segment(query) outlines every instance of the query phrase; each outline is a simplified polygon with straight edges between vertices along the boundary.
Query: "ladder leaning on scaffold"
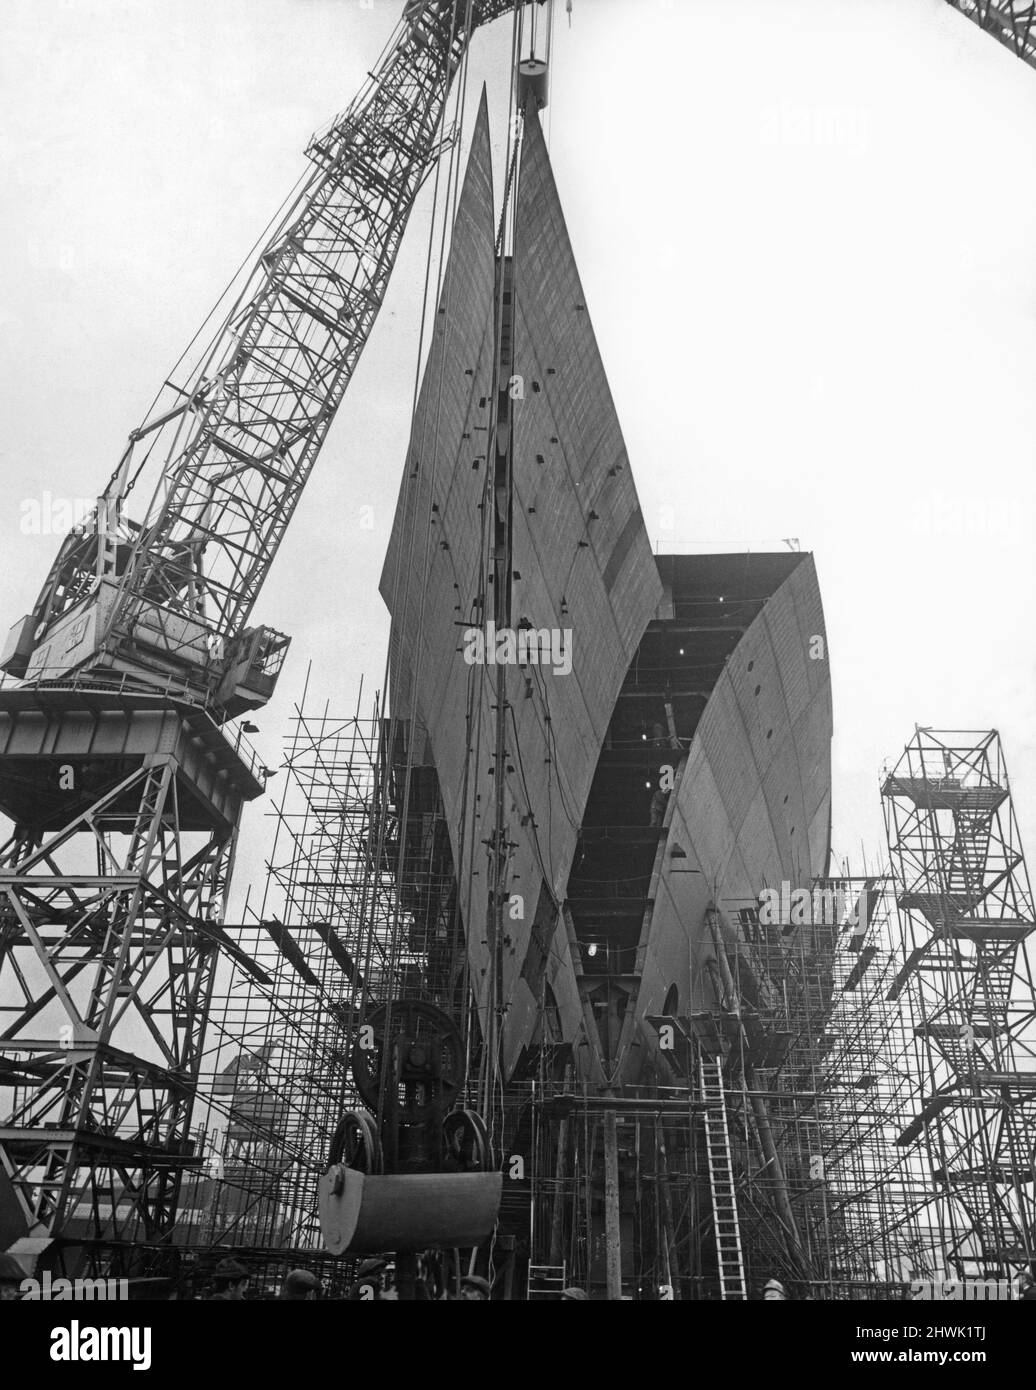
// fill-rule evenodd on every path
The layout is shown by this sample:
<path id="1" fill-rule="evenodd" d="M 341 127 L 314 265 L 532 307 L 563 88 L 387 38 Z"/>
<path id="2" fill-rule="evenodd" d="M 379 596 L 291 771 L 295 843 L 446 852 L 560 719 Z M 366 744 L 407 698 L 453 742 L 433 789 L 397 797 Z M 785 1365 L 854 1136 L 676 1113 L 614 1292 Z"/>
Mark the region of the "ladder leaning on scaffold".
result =
<path id="1" fill-rule="evenodd" d="M 702 1101 L 704 1105 L 705 1133 L 721 1296 L 722 1300 L 747 1301 L 747 1290 L 733 1173 L 721 1059 L 702 1056 L 698 1059 Z"/>

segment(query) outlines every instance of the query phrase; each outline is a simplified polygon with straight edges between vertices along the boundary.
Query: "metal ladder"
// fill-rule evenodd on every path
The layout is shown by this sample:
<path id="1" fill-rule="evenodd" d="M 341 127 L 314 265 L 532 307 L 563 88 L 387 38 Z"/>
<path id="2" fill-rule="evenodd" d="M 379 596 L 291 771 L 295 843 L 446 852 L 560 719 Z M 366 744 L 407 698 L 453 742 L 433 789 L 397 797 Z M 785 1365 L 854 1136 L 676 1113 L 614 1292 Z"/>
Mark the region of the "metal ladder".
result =
<path id="1" fill-rule="evenodd" d="M 566 1286 L 566 1262 L 558 1266 L 530 1264 L 528 1272 L 528 1300 L 541 1299 L 559 1299 L 562 1291 Z"/>
<path id="2" fill-rule="evenodd" d="M 747 1301 L 747 1291 L 736 1198 L 735 1194 L 721 1060 L 700 1056 L 699 1069 L 702 1101 L 705 1107 L 705 1131 L 721 1296 L 723 1300 Z"/>

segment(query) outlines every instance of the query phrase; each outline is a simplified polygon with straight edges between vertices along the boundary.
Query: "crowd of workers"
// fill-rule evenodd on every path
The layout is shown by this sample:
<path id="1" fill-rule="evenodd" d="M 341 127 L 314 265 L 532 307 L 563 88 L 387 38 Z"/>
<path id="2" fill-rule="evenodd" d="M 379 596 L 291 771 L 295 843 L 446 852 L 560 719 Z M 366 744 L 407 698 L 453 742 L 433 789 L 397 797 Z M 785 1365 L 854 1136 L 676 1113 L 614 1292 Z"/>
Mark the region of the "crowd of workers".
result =
<path id="1" fill-rule="evenodd" d="M 248 1267 L 232 1256 L 221 1260 L 212 1270 L 207 1300 L 232 1302 L 271 1299 L 279 1301 L 312 1301 L 337 1296 L 328 1292 L 317 1274 L 305 1268 L 292 1269 L 283 1279 L 278 1292 L 254 1287 Z M 470 1273 L 451 1283 L 443 1279 L 439 1266 L 421 1264 L 412 1286 L 415 1301 L 492 1301 L 492 1287 L 484 1277 Z M 360 1264 L 344 1298 L 349 1301 L 399 1301 L 394 1265 L 387 1257 L 373 1257 Z M 10 1253 L 0 1253 L 0 1301 L 19 1301 L 22 1296 L 21 1287 L 28 1276 L 19 1261 Z M 1036 1301 L 1036 1268 L 1035 1264 L 1015 1277 L 1014 1298 L 1018 1301 Z M 763 1287 L 760 1296 L 762 1301 L 795 1301 L 789 1286 L 777 1278 L 770 1278 Z M 590 1296 L 584 1288 L 570 1285 L 561 1291 L 560 1301 L 589 1301 Z"/>
<path id="2" fill-rule="evenodd" d="M 243 1301 L 314 1301 L 343 1296 L 329 1291 L 316 1273 L 304 1268 L 293 1269 L 285 1275 L 277 1292 L 256 1282 L 248 1266 L 234 1257 L 225 1257 L 214 1267 L 208 1281 L 208 1291 L 200 1301 L 238 1302 Z M 474 1273 L 462 1276 L 449 1287 L 442 1277 L 438 1265 L 421 1265 L 413 1287 L 413 1295 L 417 1301 L 492 1301 L 492 1290 L 489 1281 Z M 349 1301 L 399 1301 L 394 1265 L 387 1258 L 365 1259 L 359 1266 L 344 1298 Z M 22 1297 L 22 1286 L 28 1278 L 25 1269 L 13 1255 L 0 1252 L 0 1301 L 19 1301 Z M 569 1287 L 561 1293 L 562 1300 L 587 1300 L 589 1296 L 583 1288 Z M 183 1297 L 170 1290 L 161 1297 Z"/>

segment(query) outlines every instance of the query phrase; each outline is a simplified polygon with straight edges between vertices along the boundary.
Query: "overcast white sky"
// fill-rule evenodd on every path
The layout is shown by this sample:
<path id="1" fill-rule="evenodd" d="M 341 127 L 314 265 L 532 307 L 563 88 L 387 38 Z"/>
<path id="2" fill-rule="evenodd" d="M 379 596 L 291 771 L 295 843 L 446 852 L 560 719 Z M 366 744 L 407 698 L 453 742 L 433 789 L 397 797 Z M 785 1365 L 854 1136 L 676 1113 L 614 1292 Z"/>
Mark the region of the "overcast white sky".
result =
<path id="1" fill-rule="evenodd" d="M 1036 419 L 1036 75 L 939 0 L 576 0 L 570 31 L 559 0 L 548 138 L 569 226 L 652 538 L 676 548 L 771 548 L 790 535 L 815 552 L 829 632 L 835 707 L 835 849 L 882 849 L 878 772 L 920 724 L 1002 730 L 1024 837 L 1036 854 L 1036 566 L 1033 562 Z M 308 134 L 349 103 L 396 21 L 396 0 L 6 0 L 0 70 L 0 316 L 4 410 L 0 480 L 4 629 L 32 605 L 59 540 L 19 531 L 27 498 L 95 496 L 161 381 L 300 172 Z M 359 673 L 380 685 L 387 625 L 376 590 L 407 439 L 427 206 L 415 213 L 388 301 L 255 614 L 295 636 L 288 666 L 256 740 L 271 764 L 311 656 L 314 688 L 351 712 Z M 471 79 L 487 76 L 500 146 L 510 28 L 505 21 L 478 38 Z M 245 822 L 238 886 L 259 872 L 265 833 L 255 807 Z M 375 529 L 359 528 L 364 506 L 374 506 Z"/>

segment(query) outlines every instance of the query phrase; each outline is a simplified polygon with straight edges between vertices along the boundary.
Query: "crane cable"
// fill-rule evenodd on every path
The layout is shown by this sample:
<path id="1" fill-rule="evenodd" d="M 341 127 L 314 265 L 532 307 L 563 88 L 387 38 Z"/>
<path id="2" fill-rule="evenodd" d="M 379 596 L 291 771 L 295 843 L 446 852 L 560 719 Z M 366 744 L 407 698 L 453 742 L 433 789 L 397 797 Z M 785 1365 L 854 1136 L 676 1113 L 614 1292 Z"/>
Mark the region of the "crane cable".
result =
<path id="1" fill-rule="evenodd" d="M 500 1054 L 506 1005 L 502 997 L 497 997 L 498 972 L 502 995 L 502 943 L 496 930 L 487 934 L 487 942 L 492 941 L 492 955 L 487 964 L 485 1016 L 483 1023 L 483 1037 L 486 1041 L 482 1054 L 479 1082 L 491 1145 L 496 1134 L 496 1116 L 501 1116 L 501 1143 L 503 1136 L 503 1079 Z M 523 114 L 517 110 L 517 81 L 524 29 L 524 9 L 519 0 L 515 0 L 507 131 L 506 164 L 512 172 L 517 168 Z M 509 176 L 506 183 L 496 250 L 499 258 L 507 252 L 509 227 L 512 262 L 516 254 L 515 239 L 517 199 L 515 178 Z M 492 889 L 494 896 L 488 905 L 496 919 L 500 910 L 505 861 L 504 846 L 498 841 L 503 832 L 494 820 Z M 495 569 L 495 539 L 490 547 L 485 532 L 483 538 L 484 591 L 488 593 L 489 581 Z M 495 480 L 490 471 L 487 457 L 484 517 L 495 509 Z M 501 325 L 503 318 L 504 275 L 497 273 L 494 325 Z M 501 703 L 507 703 L 507 670 L 500 667 Z M 499 344 L 494 340 L 494 381 L 499 394 L 500 382 L 497 373 Z M 511 321 L 513 330 L 516 313 L 516 288 L 512 279 Z M 513 463 L 508 463 L 508 490 L 513 490 Z M 494 778 L 504 778 L 506 765 L 494 767 Z M 482 667 L 482 682 L 488 678 L 488 664 Z M 493 1094 L 499 1090 L 499 1107 L 493 1102 Z M 497 709 L 497 719 L 503 719 L 503 709 Z M 531 19 L 535 23 L 535 5 Z M 494 760 L 497 751 L 494 739 Z"/>
<path id="2" fill-rule="evenodd" d="M 443 161 L 436 160 L 433 195 L 425 263 L 422 304 L 411 406 L 411 430 L 407 450 L 400 511 L 400 537 L 404 542 L 407 532 L 407 517 L 411 502 L 410 469 L 414 446 L 414 435 L 429 304 L 429 290 L 432 280 L 432 259 L 435 242 L 435 220 L 439 202 Z M 398 964 L 398 953 L 395 948 L 399 929 L 398 895 L 409 803 L 409 784 L 412 767 L 412 745 L 408 750 L 404 780 L 404 803 L 399 823 L 401 827 L 396 872 L 396 891 L 391 896 L 394 902 L 389 940 L 389 960 L 386 966 L 387 1000 L 386 1035 L 391 1021 L 391 997 L 395 987 L 394 977 Z M 380 877 L 388 825 L 388 801 L 392 754 L 399 726 L 398 716 L 393 711 L 388 718 L 388 737 L 382 744 L 381 758 L 387 760 L 378 784 L 377 839 L 370 869 Z M 365 967 L 369 971 L 376 936 L 375 919 L 380 899 L 376 883 L 369 897 Z M 390 610 L 394 616 L 397 610 L 401 560 L 398 556 L 393 578 Z M 386 655 L 383 689 L 388 691 L 391 665 L 391 638 Z M 443 268 L 441 257 L 436 274 L 436 302 L 442 281 Z M 450 31 L 451 37 L 456 33 L 457 0 L 454 0 Z M 455 150 L 451 148 L 447 177 L 448 186 L 453 174 Z M 409 598 L 409 571 L 401 617 L 404 622 Z M 379 1119 L 385 1096 L 382 1091 L 379 1095 Z M 443 80 L 449 82 L 448 72 Z"/>
<path id="3" fill-rule="evenodd" d="M 436 161 L 432 210 L 426 258 L 420 334 L 411 405 L 411 433 L 402 498 L 400 538 L 407 536 L 407 517 L 414 488 L 411 470 L 421 388 L 421 365 L 429 308 L 429 292 L 432 282 L 432 260 L 436 237 L 435 218 L 439 204 L 442 160 Z M 414 729 L 417 711 L 415 705 L 410 712 L 411 734 L 407 746 L 399 824 L 396 875 L 397 892 L 393 895 L 389 975 L 390 983 L 397 972 L 400 952 L 401 905 L 400 891 L 406 868 L 406 840 L 414 755 Z M 465 42 L 455 100 L 455 119 L 458 130 L 462 128 L 467 98 L 471 25 L 473 0 L 465 0 Z M 445 309 L 450 297 L 452 274 L 445 250 L 451 219 L 444 207 L 435 280 L 435 307 L 441 298 Z M 450 319 L 446 313 L 444 325 L 444 349 L 440 357 L 434 420 L 433 444 L 429 475 L 429 506 L 434 495 L 445 366 L 445 335 L 449 333 Z M 404 633 L 410 605 L 411 567 L 407 568 L 401 609 L 398 602 L 401 556 L 397 555 L 391 609 L 394 623 L 396 613 Z M 444 203 L 449 203 L 451 186 L 454 216 L 459 195 L 459 140 L 450 147 Z M 382 1124 L 389 1073 L 387 1049 L 382 1059 L 377 1116 L 378 1127 Z M 411 696 L 419 689 L 423 649 L 419 637 L 410 678 Z M 423 630 L 428 585 L 422 583 L 417 615 L 417 633 Z M 384 1039 L 391 1037 L 393 990 L 389 989 L 385 1004 Z M 452 0 L 450 48 L 457 37 L 460 0 Z M 429 573 L 431 525 L 426 528 L 422 574 Z M 388 756 L 395 745 L 398 716 L 393 712 L 389 719 Z M 391 638 L 384 667 L 384 689 L 389 689 L 391 673 Z M 383 840 L 387 816 L 380 817 L 379 836 Z M 414 529 L 418 522 L 417 501 L 414 497 Z M 448 71 L 443 76 L 447 85 L 450 79 Z"/>
<path id="4" fill-rule="evenodd" d="M 194 393 L 175 387 L 172 379 L 228 298 L 246 267 L 253 264 L 253 268 L 229 310 L 221 317 L 196 358 L 187 378 L 187 383 L 198 382 L 239 308 L 254 274 L 253 258 L 260 247 L 266 247 L 288 220 L 290 212 L 301 204 L 301 194 L 330 177 L 330 172 L 306 167 L 277 208 L 233 272 L 208 313 L 174 363 L 144 414 L 138 434 L 145 428 L 165 389 L 169 388 L 189 397 Z M 398 24 L 382 49 L 371 71 L 379 72 L 398 41 Z M 136 483 L 154 448 L 153 444 L 119 495 L 126 497 Z M 134 441 L 132 434 L 129 445 L 112 474 L 102 495 L 106 497 L 118 478 Z M 368 78 L 348 110 L 358 108 L 375 84 L 369 73 Z M 348 112 L 343 112 L 333 119 L 328 128 L 334 128 Z M 156 434 L 156 443 L 163 433 L 160 429 Z"/>

